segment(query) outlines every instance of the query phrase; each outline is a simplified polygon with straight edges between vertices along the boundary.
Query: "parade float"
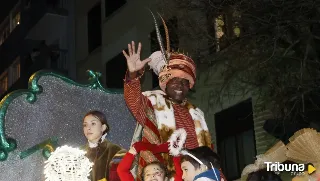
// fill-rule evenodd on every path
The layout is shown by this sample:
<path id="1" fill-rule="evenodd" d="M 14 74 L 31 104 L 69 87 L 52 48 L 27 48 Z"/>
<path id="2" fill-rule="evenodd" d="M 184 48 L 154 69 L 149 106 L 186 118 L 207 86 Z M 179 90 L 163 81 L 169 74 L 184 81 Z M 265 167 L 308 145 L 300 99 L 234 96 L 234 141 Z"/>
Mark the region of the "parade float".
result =
<path id="1" fill-rule="evenodd" d="M 82 128 L 82 120 L 85 113 L 91 110 L 99 110 L 106 114 L 111 129 L 107 137 L 107 139 L 127 149 L 129 148 L 135 129 L 139 129 L 134 119 L 126 106 L 121 90 L 113 90 L 105 89 L 99 81 L 100 74 L 92 71 L 88 71 L 89 76 L 89 80 L 88 84 L 80 84 L 60 74 L 50 71 L 38 71 L 29 78 L 28 89 L 24 90 L 17 90 L 10 93 L 3 98 L 0 103 L 0 168 L 1 172 L 0 177 L 1 181 L 13 180 L 18 181 L 40 181 L 45 180 L 45 176 L 44 172 L 45 164 L 50 155 L 57 147 L 65 145 L 73 147 L 79 148 L 86 143 Z M 133 137 L 138 138 L 139 134 Z"/>

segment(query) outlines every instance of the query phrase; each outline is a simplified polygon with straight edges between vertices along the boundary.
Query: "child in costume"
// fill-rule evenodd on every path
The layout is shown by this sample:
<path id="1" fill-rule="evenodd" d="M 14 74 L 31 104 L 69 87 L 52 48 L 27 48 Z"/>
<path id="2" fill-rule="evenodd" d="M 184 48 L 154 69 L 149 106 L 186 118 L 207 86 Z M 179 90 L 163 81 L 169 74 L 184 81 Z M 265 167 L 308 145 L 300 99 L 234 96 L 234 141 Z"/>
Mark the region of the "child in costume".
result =
<path id="1" fill-rule="evenodd" d="M 226 181 L 226 180 L 223 174 L 220 169 L 220 161 L 219 156 L 208 147 L 207 146 L 204 146 L 193 149 L 180 151 L 183 156 L 181 158 L 181 168 L 183 172 L 182 179 L 185 181 Z"/>
<path id="2" fill-rule="evenodd" d="M 87 152 L 86 156 L 94 163 L 91 174 L 91 181 L 118 181 L 121 179 L 117 176 L 116 169 L 119 162 L 125 154 L 126 150 L 117 145 L 110 142 L 106 139 L 107 133 L 110 129 L 105 116 L 102 112 L 96 111 L 89 111 L 84 117 L 83 124 L 83 128 L 84 134 L 88 140 L 88 144 L 84 147 Z"/>
<path id="3" fill-rule="evenodd" d="M 155 181 L 153 180 L 160 181 L 166 181 L 168 180 L 167 173 L 165 166 L 162 163 L 158 162 L 152 162 L 147 165 L 147 166 L 143 168 L 142 174 L 141 178 L 142 177 L 144 181 Z"/>
<path id="4" fill-rule="evenodd" d="M 179 129 L 174 132 L 171 137 L 169 142 L 163 144 L 157 145 L 148 143 L 140 142 L 136 142 L 131 148 L 120 163 L 117 170 L 119 176 L 122 181 L 133 181 L 135 180 L 133 176 L 130 171 L 131 166 L 134 160 L 136 155 L 142 151 L 149 151 L 155 154 L 164 153 L 168 153 L 171 155 L 175 156 L 173 160 L 174 160 L 174 164 L 176 168 L 176 173 L 174 177 L 174 181 L 182 181 L 182 171 L 180 168 L 180 157 L 177 157 L 185 141 L 186 137 L 186 133 L 184 129 Z M 160 162 L 154 162 L 150 161 L 144 168 L 143 166 L 142 172 L 140 178 L 145 181 L 149 181 L 153 180 L 162 181 L 169 180 L 171 176 L 164 165 Z"/>

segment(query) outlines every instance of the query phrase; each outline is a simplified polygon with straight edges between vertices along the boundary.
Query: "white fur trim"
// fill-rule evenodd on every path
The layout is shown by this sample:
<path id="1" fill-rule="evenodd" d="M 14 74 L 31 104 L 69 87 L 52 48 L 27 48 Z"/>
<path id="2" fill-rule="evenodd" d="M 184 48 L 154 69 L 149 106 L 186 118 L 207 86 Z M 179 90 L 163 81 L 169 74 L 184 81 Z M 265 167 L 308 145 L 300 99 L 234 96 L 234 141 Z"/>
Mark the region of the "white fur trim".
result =
<path id="1" fill-rule="evenodd" d="M 148 98 L 150 101 L 152 105 L 156 105 L 157 102 L 156 97 L 152 96 L 148 97 Z"/>
<path id="2" fill-rule="evenodd" d="M 152 91 L 148 91 L 142 92 L 143 95 L 147 97 L 151 96 L 153 94 L 157 94 L 166 95 L 166 93 L 161 90 L 154 90 Z"/>
<path id="3" fill-rule="evenodd" d="M 196 128 L 196 132 L 197 134 L 202 133 L 200 132 L 204 130 L 201 128 Z"/>
<path id="4" fill-rule="evenodd" d="M 165 110 L 160 110 L 154 109 L 155 117 L 156 115 L 157 125 L 158 129 L 160 129 L 165 125 L 172 129 L 175 129 L 176 125 L 175 124 L 174 111 L 172 106 L 170 106 L 170 108 L 167 106 L 166 101 L 164 97 L 165 93 L 163 91 L 159 90 L 154 90 L 156 91 L 148 91 L 141 93 L 145 96 L 150 100 L 151 104 L 155 107 L 161 107 Z"/>
<path id="5" fill-rule="evenodd" d="M 186 140 L 187 134 L 185 130 L 181 128 L 179 129 L 174 131 L 168 140 L 169 144 L 169 151 L 170 155 L 174 156 L 178 156 Z M 178 144 L 178 147 L 176 148 L 173 147 L 175 140 L 176 142 L 178 137 L 180 137 L 180 140 Z"/>
<path id="6" fill-rule="evenodd" d="M 162 129 L 164 125 L 174 130 L 176 129 L 176 127 L 173 107 L 171 103 L 169 103 L 170 105 L 170 109 L 167 105 L 164 95 L 167 95 L 161 90 L 156 90 L 152 91 L 148 91 L 141 93 L 149 99 L 154 109 L 155 116 L 156 116 L 157 126 L 158 129 Z M 198 135 L 201 131 L 208 131 L 208 128 L 204 117 L 204 113 L 198 108 L 194 109 L 190 107 L 189 112 L 194 122 L 195 121 L 199 121 L 200 123 L 200 127 L 197 127 L 195 131 Z M 155 109 L 157 107 L 162 109 L 160 110 Z"/>
<path id="7" fill-rule="evenodd" d="M 195 180 L 196 181 L 216 181 L 216 180 L 205 177 L 202 177 Z"/>
<path id="8" fill-rule="evenodd" d="M 204 118 L 205 117 L 203 111 L 198 108 L 195 109 L 199 115 L 200 116 Z"/>
<path id="9" fill-rule="evenodd" d="M 192 108 L 188 110 L 190 111 L 189 112 L 192 117 L 193 120 L 197 120 L 200 121 L 201 127 L 203 130 L 208 131 L 208 128 L 204 117 L 204 113 L 198 108 L 194 109 Z"/>
<path id="10" fill-rule="evenodd" d="M 161 51 L 157 51 L 153 53 L 152 53 L 149 58 L 152 60 L 147 64 L 149 65 L 152 70 L 153 68 L 154 73 L 157 75 L 159 75 L 160 72 L 162 67 L 164 67 L 166 65 L 166 61 L 164 59 L 163 55 Z"/>

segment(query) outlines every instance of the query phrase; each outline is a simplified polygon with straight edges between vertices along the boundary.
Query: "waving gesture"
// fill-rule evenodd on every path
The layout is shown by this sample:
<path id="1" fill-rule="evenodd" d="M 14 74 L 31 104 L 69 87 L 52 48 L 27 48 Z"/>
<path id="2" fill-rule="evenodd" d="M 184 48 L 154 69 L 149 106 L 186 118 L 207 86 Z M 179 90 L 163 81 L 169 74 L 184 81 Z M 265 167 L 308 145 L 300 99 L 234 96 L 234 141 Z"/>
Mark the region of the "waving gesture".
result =
<path id="1" fill-rule="evenodd" d="M 135 49 L 135 44 L 133 40 L 130 45 L 129 43 L 128 46 L 128 55 L 123 49 L 123 53 L 126 58 L 127 64 L 128 69 L 130 73 L 136 72 L 144 68 L 145 64 L 152 60 L 149 58 L 146 59 L 142 61 L 140 60 L 141 46 L 142 46 L 140 42 L 138 45 L 137 53 Z"/>

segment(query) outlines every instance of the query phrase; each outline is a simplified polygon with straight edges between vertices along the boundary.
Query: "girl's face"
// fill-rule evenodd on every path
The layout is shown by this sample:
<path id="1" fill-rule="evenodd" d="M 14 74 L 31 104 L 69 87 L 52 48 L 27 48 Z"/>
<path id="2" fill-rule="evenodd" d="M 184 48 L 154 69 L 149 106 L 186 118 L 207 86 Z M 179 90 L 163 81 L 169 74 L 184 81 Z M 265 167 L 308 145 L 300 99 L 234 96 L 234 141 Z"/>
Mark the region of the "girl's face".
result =
<path id="1" fill-rule="evenodd" d="M 89 115 L 85 117 L 83 123 L 83 128 L 84 134 L 89 141 L 93 143 L 97 143 L 100 139 L 102 137 L 103 133 L 106 129 L 106 125 L 101 123 L 101 121 L 94 116 L 93 115 Z"/>
<path id="2" fill-rule="evenodd" d="M 147 181 L 165 181 L 166 179 L 164 171 L 163 171 L 159 165 L 153 164 L 149 164 L 151 165 L 146 166 L 144 170 L 144 180 Z"/>

